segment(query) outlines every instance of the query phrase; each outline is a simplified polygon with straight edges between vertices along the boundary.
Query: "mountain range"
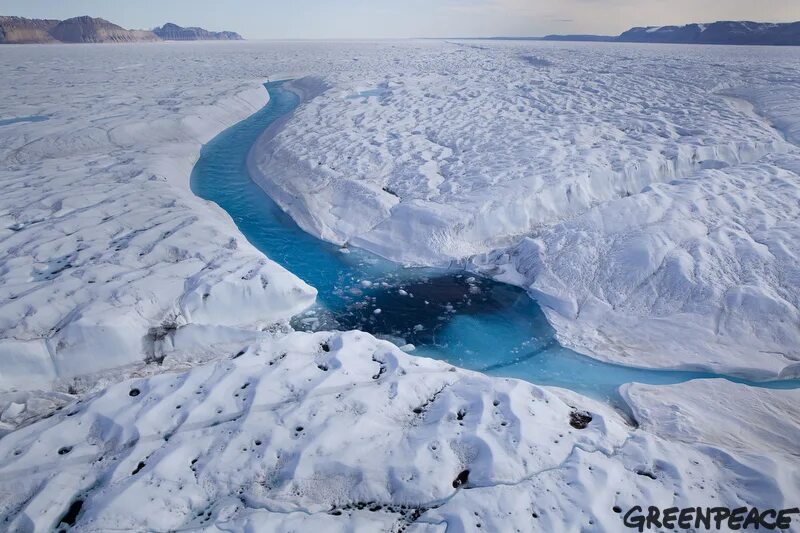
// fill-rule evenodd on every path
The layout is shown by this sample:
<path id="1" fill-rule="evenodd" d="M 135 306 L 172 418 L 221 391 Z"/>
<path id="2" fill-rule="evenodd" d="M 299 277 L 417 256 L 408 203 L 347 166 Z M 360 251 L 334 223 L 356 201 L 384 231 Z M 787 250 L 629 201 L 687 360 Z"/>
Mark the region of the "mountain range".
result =
<path id="1" fill-rule="evenodd" d="M 634 27 L 617 36 L 585 35 L 549 35 L 542 38 L 543 40 L 562 41 L 592 41 L 654 43 L 699 44 L 758 45 L 800 45 L 800 21 L 788 23 L 769 23 L 746 21 L 720 21 L 706 24 L 696 23 L 679 26 L 664 26 Z"/>
<path id="2" fill-rule="evenodd" d="M 213 32 L 197 27 L 184 28 L 172 23 L 168 23 L 151 31 L 145 30 L 129 30 L 101 18 L 94 18 L 87 16 L 76 17 L 61 21 L 52 19 L 32 19 L 10 16 L 0 16 L 0 44 L 57 43 L 93 43 L 126 42 L 148 42 L 166 40 L 243 40 L 239 34 L 227 31 Z"/>

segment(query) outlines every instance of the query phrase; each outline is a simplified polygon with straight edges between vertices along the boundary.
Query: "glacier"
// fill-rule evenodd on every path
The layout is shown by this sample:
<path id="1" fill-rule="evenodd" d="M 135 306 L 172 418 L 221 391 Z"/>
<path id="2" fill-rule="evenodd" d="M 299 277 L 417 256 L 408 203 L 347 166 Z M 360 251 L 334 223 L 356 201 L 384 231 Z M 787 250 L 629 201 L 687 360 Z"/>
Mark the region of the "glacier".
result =
<path id="1" fill-rule="evenodd" d="M 362 248 L 407 265 L 459 265 L 525 288 L 540 304 L 562 344 L 598 359 L 647 368 L 703 369 L 757 379 L 798 376 L 798 123 L 797 50 L 514 42 L 387 41 L 376 43 L 246 43 L 4 48 L 0 72 L 17 83 L 0 87 L 0 118 L 48 116 L 47 122 L 12 122 L 0 128 L 0 221 L 0 520 L 7 529 L 29 531 L 74 524 L 74 530 L 138 529 L 404 531 L 612 531 L 620 529 L 620 510 L 638 504 L 786 507 L 800 497 L 800 472 L 797 468 L 798 391 L 762 389 L 711 378 L 672 385 L 627 384 L 621 391 L 634 419 L 575 392 L 476 373 L 405 352 L 364 332 L 293 332 L 289 320 L 314 304 L 316 290 L 247 243 L 228 214 L 191 194 L 189 176 L 203 144 L 267 103 L 264 79 L 298 79 L 303 104 L 281 128 L 265 133 L 250 155 L 251 175 L 305 231 L 341 246 Z"/>

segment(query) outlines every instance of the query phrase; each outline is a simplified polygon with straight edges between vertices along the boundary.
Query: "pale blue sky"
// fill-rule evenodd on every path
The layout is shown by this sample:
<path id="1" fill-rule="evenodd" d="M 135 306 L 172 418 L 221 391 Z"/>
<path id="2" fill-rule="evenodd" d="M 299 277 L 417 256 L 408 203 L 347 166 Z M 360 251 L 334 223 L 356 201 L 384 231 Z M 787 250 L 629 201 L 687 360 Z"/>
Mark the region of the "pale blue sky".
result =
<path id="1" fill-rule="evenodd" d="M 215 30 L 227 29 L 240 32 L 247 38 L 363 38 L 539 35 L 550 33 L 590 33 L 617 34 L 631 26 L 674 24 L 720 20 L 740 20 L 779 21 L 800 20 L 800 0 L 281 0 L 0 0 L 0 14 L 59 19 L 86 14 L 102 17 L 128 28 L 150 28 L 168 21 L 184 25 L 196 25 Z"/>

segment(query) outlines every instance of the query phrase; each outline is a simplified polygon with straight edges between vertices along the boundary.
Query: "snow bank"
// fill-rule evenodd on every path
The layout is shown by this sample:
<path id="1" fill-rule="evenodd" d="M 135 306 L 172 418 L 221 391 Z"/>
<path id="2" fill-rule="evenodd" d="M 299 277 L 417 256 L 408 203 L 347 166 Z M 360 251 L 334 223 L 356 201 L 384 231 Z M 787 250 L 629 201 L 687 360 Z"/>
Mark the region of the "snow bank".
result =
<path id="1" fill-rule="evenodd" d="M 520 381 L 493 379 L 431 360 L 409 356 L 391 344 L 360 332 L 294 334 L 248 346 L 243 354 L 180 374 L 125 381 L 0 440 L 0 510 L 9 528 L 51 529 L 72 509 L 78 530 L 207 528 L 231 531 L 280 531 L 320 527 L 328 531 L 386 530 L 431 531 L 519 530 L 524 531 L 620 530 L 621 524 L 615 505 L 625 510 L 634 505 L 712 505 L 776 507 L 796 501 L 800 479 L 792 458 L 768 450 L 722 453 L 713 446 L 672 442 L 630 427 L 606 407 L 565 392 L 543 389 Z M 701 419 L 688 412 L 687 423 L 703 424 Z"/>

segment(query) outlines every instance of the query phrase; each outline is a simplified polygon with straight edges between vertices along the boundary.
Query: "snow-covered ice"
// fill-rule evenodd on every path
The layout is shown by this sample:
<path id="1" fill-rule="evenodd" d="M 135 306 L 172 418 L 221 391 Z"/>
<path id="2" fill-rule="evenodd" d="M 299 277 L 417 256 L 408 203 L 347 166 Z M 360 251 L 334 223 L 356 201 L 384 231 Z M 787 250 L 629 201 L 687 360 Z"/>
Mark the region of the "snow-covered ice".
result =
<path id="1" fill-rule="evenodd" d="M 641 428 L 667 439 L 691 443 L 704 443 L 740 452 L 777 454 L 796 459 L 800 450 L 800 414 L 797 410 L 800 394 L 799 390 L 771 391 L 741 385 L 722 380 L 700 380 L 666 387 L 656 387 L 638 384 L 627 385 L 622 392 L 634 409 L 634 414 Z"/>
<path id="2" fill-rule="evenodd" d="M 719 51 L 696 48 L 525 45 L 488 43 L 484 48 L 454 44 L 439 50 L 438 56 L 411 66 L 402 60 L 388 70 L 378 69 L 370 78 L 354 81 L 340 73 L 325 78 L 330 88 L 307 103 L 281 132 L 261 145 L 262 183 L 306 230 L 335 242 L 356 244 L 402 262 L 426 264 L 441 263 L 491 250 L 542 225 L 572 217 L 601 202 L 637 193 L 649 184 L 689 175 L 704 167 L 724 166 L 753 161 L 765 154 L 789 149 L 781 136 L 756 115 L 746 114 L 718 94 L 729 88 L 764 80 L 779 69 L 789 79 L 798 54 Z M 368 87 L 382 88 L 381 98 L 351 98 Z"/>
<path id="3" fill-rule="evenodd" d="M 528 288 L 543 306 L 563 345 L 600 358 L 632 365 L 714 370 L 757 378 L 797 376 L 800 368 L 800 280 L 797 268 L 800 245 L 800 151 L 796 145 L 800 123 L 800 54 L 797 50 L 656 46 L 646 47 L 484 43 L 480 47 L 452 42 L 436 59 L 410 68 L 403 62 L 355 83 L 340 73 L 325 78 L 330 88 L 306 103 L 280 133 L 259 143 L 253 171 L 261 185 L 308 231 L 333 242 L 354 244 L 400 262 L 428 265 L 467 261 L 489 274 Z M 377 98 L 352 98 L 370 87 L 382 89 Z"/>
<path id="4" fill-rule="evenodd" d="M 169 343 L 171 332 L 187 324 L 239 327 L 269 324 L 287 319 L 313 302 L 315 291 L 258 252 L 238 235 L 229 217 L 219 209 L 198 199 L 189 191 L 188 177 L 202 143 L 265 104 L 269 96 L 254 78 L 257 73 L 235 76 L 219 71 L 213 74 L 191 59 L 182 72 L 162 50 L 139 47 L 79 49 L 22 47 L 5 49 L 1 60 L 4 79 L 15 79 L 15 84 L 3 84 L 3 113 L 48 115 L 49 121 L 4 126 L 0 134 L 2 197 L 0 201 L 0 301 L 0 389 L 41 387 L 83 375 L 159 358 L 162 343 Z M 181 73 L 195 83 L 162 83 Z"/>
<path id="5" fill-rule="evenodd" d="M 635 195 L 606 203 L 574 218 L 544 229 L 508 250 L 491 254 L 487 263 L 523 277 L 517 282 L 528 288 L 540 303 L 563 344 L 617 362 L 641 366 L 720 370 L 758 378 L 772 376 L 791 377 L 800 374 L 800 153 L 763 157 L 756 163 L 740 165 L 732 169 L 705 170 L 687 179 L 654 185 Z"/>
<path id="6" fill-rule="evenodd" d="M 436 361 L 408 356 L 392 344 L 359 332 L 342 333 L 296 333 L 251 345 L 243 355 L 186 372 L 126 381 L 64 409 L 47 419 L 0 439 L 0 510 L 9 528 L 45 530 L 54 527 L 76 502 L 81 502 L 77 525 L 81 531 L 207 529 L 213 531 L 306 531 L 318 526 L 327 531 L 444 531 L 538 531 L 621 530 L 621 518 L 614 508 L 627 509 L 634 505 L 753 505 L 763 508 L 788 506 L 800 496 L 795 452 L 757 446 L 764 434 L 743 426 L 735 436 L 756 445 L 755 450 L 719 448 L 712 432 L 701 443 L 666 438 L 628 425 L 610 408 L 559 389 L 547 390 L 520 381 L 490 378 Z M 708 424 L 708 412 L 686 410 L 681 421 L 689 428 Z M 697 397 L 677 392 L 669 398 Z"/>
<path id="7" fill-rule="evenodd" d="M 719 380 L 698 380 L 673 386 L 628 385 L 622 392 L 640 426 L 634 427 L 612 408 L 571 392 L 473 373 L 412 355 L 362 332 L 287 333 L 286 321 L 312 303 L 316 291 L 248 245 L 224 211 L 191 195 L 188 178 L 202 144 L 267 102 L 263 79 L 292 78 L 305 101 L 283 128 L 261 139 L 249 162 L 257 182 L 309 232 L 339 244 L 361 246 L 404 263 L 441 264 L 455 261 L 529 289 L 541 302 L 562 343 L 594 356 L 633 365 L 726 370 L 756 378 L 798 375 L 800 158 L 798 147 L 798 50 L 549 43 L 424 43 L 241 43 L 3 48 L 0 78 L 0 119 L 47 116 L 48 121 L 7 123 L 0 128 L 0 436 L 0 519 L 7 529 L 48 529 L 74 514 L 77 530 L 205 528 L 211 530 L 354 530 L 553 531 L 620 530 L 619 508 L 635 505 L 754 505 L 765 509 L 796 505 L 799 496 L 797 391 L 757 390 Z"/>

